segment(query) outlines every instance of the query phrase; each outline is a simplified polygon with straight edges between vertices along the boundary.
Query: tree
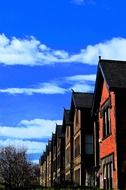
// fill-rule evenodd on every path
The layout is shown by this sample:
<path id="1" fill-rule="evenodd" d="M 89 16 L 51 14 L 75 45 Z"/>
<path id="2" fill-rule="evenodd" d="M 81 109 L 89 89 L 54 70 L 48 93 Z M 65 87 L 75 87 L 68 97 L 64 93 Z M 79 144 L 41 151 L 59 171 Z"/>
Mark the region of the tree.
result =
<path id="1" fill-rule="evenodd" d="M 40 168 L 38 164 L 34 164 L 33 167 L 33 174 L 34 178 L 33 183 L 35 185 L 39 185 L 40 183 Z"/>
<path id="2" fill-rule="evenodd" d="M 33 179 L 33 167 L 30 161 L 27 160 L 27 156 L 26 151 L 25 149 L 18 149 L 12 146 L 8 146 L 0 149 L 0 177 L 3 181 L 3 182 L 9 186 L 9 189 L 12 189 L 13 187 L 18 188 L 18 187 L 22 187 L 30 185 Z"/>

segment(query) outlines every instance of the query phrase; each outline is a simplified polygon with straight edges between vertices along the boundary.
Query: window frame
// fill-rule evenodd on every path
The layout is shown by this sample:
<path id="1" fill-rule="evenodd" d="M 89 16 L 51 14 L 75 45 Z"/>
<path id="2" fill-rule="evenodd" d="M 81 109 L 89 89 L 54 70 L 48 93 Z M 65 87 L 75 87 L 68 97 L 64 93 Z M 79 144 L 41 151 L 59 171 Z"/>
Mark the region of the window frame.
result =
<path id="1" fill-rule="evenodd" d="M 103 122 L 102 121 L 103 125 L 103 139 L 104 139 L 108 137 L 112 134 L 111 127 L 111 119 L 110 114 L 111 116 L 110 110 L 111 112 L 110 107 L 111 109 L 110 103 L 110 99 L 107 99 L 101 107 L 101 115 Z"/>
<path id="2" fill-rule="evenodd" d="M 81 151 L 81 146 L 80 139 L 80 135 L 78 135 L 74 141 L 74 145 L 75 147 L 74 152 L 74 156 L 75 160 L 79 155 L 80 157 Z"/>
<path id="3" fill-rule="evenodd" d="M 113 153 L 109 155 L 108 155 L 105 157 L 101 159 L 102 167 L 102 173 L 103 183 L 104 189 L 112 189 L 113 187 L 113 173 L 115 169 L 114 157 L 114 153 Z"/>

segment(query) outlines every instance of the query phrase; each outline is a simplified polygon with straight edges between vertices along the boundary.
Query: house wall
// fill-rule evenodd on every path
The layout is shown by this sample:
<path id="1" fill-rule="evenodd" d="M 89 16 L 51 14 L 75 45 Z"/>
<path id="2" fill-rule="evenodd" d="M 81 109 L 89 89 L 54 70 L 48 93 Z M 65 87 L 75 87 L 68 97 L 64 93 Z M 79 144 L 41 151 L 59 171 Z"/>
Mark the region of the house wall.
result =
<path id="1" fill-rule="evenodd" d="M 56 152 L 57 160 L 57 181 L 56 181 L 59 185 L 61 182 L 61 148 L 60 150 L 61 142 L 61 138 L 57 137 L 57 154 Z"/>
<path id="2" fill-rule="evenodd" d="M 52 154 L 50 150 L 49 155 L 49 167 L 48 165 L 49 169 L 48 167 L 48 173 L 49 177 L 48 178 L 48 187 L 51 187 L 52 182 L 51 171 L 51 163 L 52 165 L 51 154 Z"/>
<path id="3" fill-rule="evenodd" d="M 44 164 L 40 165 L 40 185 L 43 186 L 43 165 Z"/>
<path id="4" fill-rule="evenodd" d="M 74 182 L 78 184 L 79 185 L 81 185 L 81 129 L 80 131 L 81 127 L 81 111 L 77 109 L 76 111 L 75 109 L 74 120 L 74 126 L 73 124 L 74 132 L 74 144 L 73 142 L 74 146 L 74 160 L 73 162 L 74 166 L 73 164 L 74 170 L 73 168 L 74 174 Z"/>
<path id="5" fill-rule="evenodd" d="M 93 141 L 94 155 L 93 154 L 94 158 L 94 162 L 93 175 L 94 180 L 93 185 L 99 187 L 99 124 L 98 115 L 96 111 L 95 117 L 93 119 Z"/>
<path id="6" fill-rule="evenodd" d="M 52 172 L 53 178 L 53 185 L 54 185 L 57 175 L 57 165 L 56 152 L 57 152 L 56 149 L 56 145 L 53 144 L 53 162 L 52 160 L 53 167 L 52 165 L 52 170 L 53 174 Z"/>
<path id="7" fill-rule="evenodd" d="M 49 187 L 49 155 L 47 155 L 47 185 L 45 186 Z"/>
<path id="8" fill-rule="evenodd" d="M 43 186 L 46 187 L 47 185 L 47 161 L 46 158 L 43 164 Z"/>
<path id="9" fill-rule="evenodd" d="M 119 189 L 126 189 L 126 92 L 124 91 L 118 91 L 116 94 L 116 111 L 117 133 L 117 148 L 118 164 L 118 185 Z"/>
<path id="10" fill-rule="evenodd" d="M 109 98 L 110 98 L 111 106 L 110 112 L 110 116 L 111 134 L 107 138 L 103 139 L 103 117 L 101 117 L 101 113 L 99 113 L 99 138 L 100 156 L 100 163 L 101 167 L 100 180 L 100 188 L 103 188 L 103 169 L 102 160 L 109 155 L 113 154 L 114 156 L 113 176 L 113 181 L 112 181 L 114 190 L 115 188 L 116 190 L 118 186 L 117 175 L 117 158 L 116 135 L 116 128 L 115 111 L 115 94 L 112 92 L 109 93 L 106 83 L 104 82 L 102 91 L 100 105 L 100 109 L 105 101 Z"/>
<path id="11" fill-rule="evenodd" d="M 88 108 L 84 109 L 86 110 L 81 111 L 81 177 L 81 184 L 84 185 L 89 186 L 93 186 L 93 160 L 94 162 L 93 155 L 93 123 L 91 119 L 91 110 Z"/>
<path id="12" fill-rule="evenodd" d="M 70 181 L 74 180 L 72 178 L 72 172 L 71 174 L 72 170 L 72 166 L 73 156 L 71 154 L 72 149 L 72 145 L 71 136 L 74 134 L 71 134 L 71 126 L 69 125 L 70 126 L 66 126 L 65 141 L 65 179 L 66 181 Z"/>
<path id="13" fill-rule="evenodd" d="M 93 177 L 92 173 L 93 163 L 93 128 L 91 120 L 90 109 L 86 108 L 87 109 L 77 110 L 75 111 L 74 122 L 74 127 L 73 125 L 74 131 L 74 182 L 80 185 L 85 185 L 89 186 L 93 185 Z M 92 139 L 92 151 L 91 155 L 89 150 L 89 152 L 85 152 L 87 151 L 87 147 L 86 140 L 87 135 L 91 137 Z M 77 151 L 78 156 L 75 156 L 76 153 L 75 152 Z"/>

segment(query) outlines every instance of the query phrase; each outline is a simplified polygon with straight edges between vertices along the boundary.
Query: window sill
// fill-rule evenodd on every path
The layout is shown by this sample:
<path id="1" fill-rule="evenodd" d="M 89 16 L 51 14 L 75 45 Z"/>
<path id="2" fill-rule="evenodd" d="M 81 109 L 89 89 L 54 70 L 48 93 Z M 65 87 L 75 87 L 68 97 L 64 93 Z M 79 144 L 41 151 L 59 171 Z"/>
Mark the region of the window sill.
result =
<path id="1" fill-rule="evenodd" d="M 102 138 L 102 141 L 106 140 L 108 138 L 113 134 L 111 133 L 106 136 Z"/>

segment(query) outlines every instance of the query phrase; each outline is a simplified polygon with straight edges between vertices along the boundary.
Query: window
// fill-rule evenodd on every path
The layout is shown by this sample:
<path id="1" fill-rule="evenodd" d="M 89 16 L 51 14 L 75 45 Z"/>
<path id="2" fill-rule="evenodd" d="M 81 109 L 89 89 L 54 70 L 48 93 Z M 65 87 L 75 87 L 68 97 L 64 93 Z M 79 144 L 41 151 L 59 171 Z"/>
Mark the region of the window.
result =
<path id="1" fill-rule="evenodd" d="M 102 176 L 103 174 L 102 178 L 103 176 L 103 183 L 104 189 L 112 189 L 113 174 L 114 164 L 114 154 L 112 154 L 106 157 L 107 158 L 102 159 L 102 164 L 103 172 Z"/>
<path id="2" fill-rule="evenodd" d="M 70 181 L 71 179 L 71 178 L 70 174 L 67 174 L 65 178 L 67 180 L 65 181 Z"/>
<path id="3" fill-rule="evenodd" d="M 66 135 L 68 139 L 69 137 L 69 132 L 70 128 L 68 126 L 66 129 Z"/>
<path id="4" fill-rule="evenodd" d="M 75 171 L 75 174 L 74 179 L 76 184 L 80 185 L 80 169 L 79 169 Z"/>
<path id="5" fill-rule="evenodd" d="M 80 123 L 79 122 L 78 113 L 78 109 L 76 112 L 76 124 Z"/>
<path id="6" fill-rule="evenodd" d="M 108 101 L 110 100 L 106 101 L 102 107 L 102 111 L 101 114 L 102 112 L 103 122 L 103 138 L 105 138 L 111 134 L 110 118 L 110 101 Z"/>
<path id="7" fill-rule="evenodd" d="M 88 154 L 93 154 L 93 136 L 89 134 L 85 136 L 85 153 Z"/>
<path id="8" fill-rule="evenodd" d="M 112 189 L 112 162 L 110 162 L 106 164 L 103 166 L 103 177 L 104 185 L 104 189 Z"/>
<path id="9" fill-rule="evenodd" d="M 61 168 L 60 167 L 60 155 L 58 155 L 57 160 L 57 169 Z"/>
<path id="10" fill-rule="evenodd" d="M 78 136 L 75 140 L 75 158 L 80 155 L 80 136 Z"/>
<path id="11" fill-rule="evenodd" d="M 70 148 L 69 146 L 66 150 L 66 164 L 69 164 L 70 162 Z"/>
<path id="12" fill-rule="evenodd" d="M 103 113 L 103 138 L 107 137 L 111 132 L 110 123 L 110 109 L 108 108 L 106 108 Z"/>
<path id="13" fill-rule="evenodd" d="M 79 110 L 76 109 L 75 114 L 75 128 L 78 127 L 79 121 Z"/>

